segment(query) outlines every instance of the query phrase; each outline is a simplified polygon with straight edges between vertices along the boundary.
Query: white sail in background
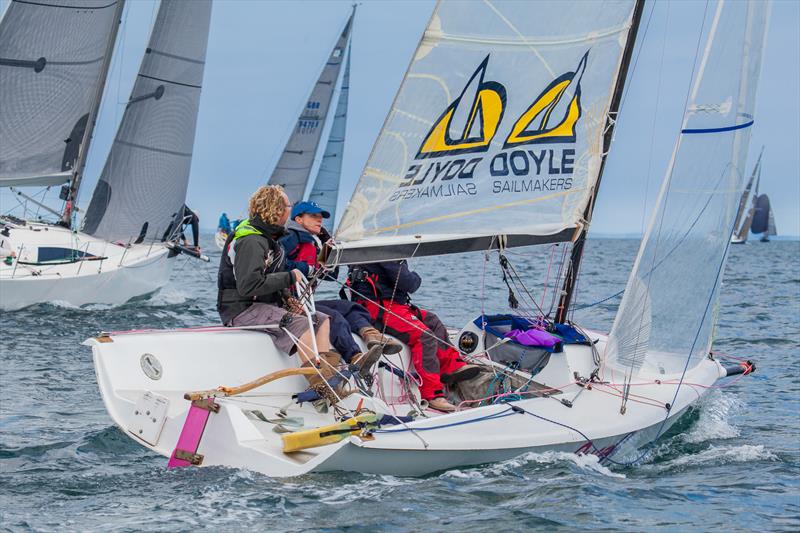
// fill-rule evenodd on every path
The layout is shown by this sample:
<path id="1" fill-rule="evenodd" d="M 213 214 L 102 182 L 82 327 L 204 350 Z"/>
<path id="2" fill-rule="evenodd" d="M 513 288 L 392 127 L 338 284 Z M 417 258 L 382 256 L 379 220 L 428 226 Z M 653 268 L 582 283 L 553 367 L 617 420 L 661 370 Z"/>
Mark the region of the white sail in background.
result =
<path id="1" fill-rule="evenodd" d="M 606 357 L 609 364 L 635 373 L 658 374 L 678 374 L 697 365 L 708 353 L 712 341 L 713 319 L 728 246 L 744 184 L 749 140 L 754 117 L 754 104 L 768 17 L 768 4 L 759 1 L 721 2 L 714 5 L 708 39 L 693 84 L 682 130 L 650 225 L 642 243 L 610 336 Z"/>
<path id="2" fill-rule="evenodd" d="M 348 49 L 347 58 L 337 105 L 334 118 L 324 154 L 319 169 L 317 176 L 308 199 L 316 203 L 323 209 L 330 213 L 330 218 L 324 223 L 330 229 L 334 228 L 337 207 L 346 132 L 346 126 L 349 92 L 350 58 L 351 49 Z"/>
<path id="3" fill-rule="evenodd" d="M 86 233 L 109 240 L 128 241 L 142 236 L 149 240 L 161 240 L 185 201 L 190 171 L 196 124 L 201 92 L 211 11 L 211 0 L 162 0 L 145 54 L 120 126 L 84 219 L 83 229 Z"/>
<path id="4" fill-rule="evenodd" d="M 73 173 L 89 124 L 90 116 L 99 101 L 105 77 L 104 63 L 111 52 L 122 5 L 121 0 L 49 0 L 45 2 L 11 1 L 0 24 L 0 186 L 49 186 L 67 182 Z"/>
<path id="5" fill-rule="evenodd" d="M 341 261 L 366 261 L 488 248 L 495 236 L 504 235 L 507 246 L 571 240 L 582 225 L 582 217 L 598 177 L 602 155 L 602 134 L 629 33 L 635 3 L 631 1 L 539 2 L 445 0 L 437 5 L 335 236 L 341 243 Z"/>
<path id="6" fill-rule="evenodd" d="M 291 202 L 299 202 L 304 198 L 316 157 L 334 93 L 338 80 L 350 37 L 354 14 L 351 14 L 330 55 L 315 85 L 269 180 L 269 185 L 282 185 Z"/>

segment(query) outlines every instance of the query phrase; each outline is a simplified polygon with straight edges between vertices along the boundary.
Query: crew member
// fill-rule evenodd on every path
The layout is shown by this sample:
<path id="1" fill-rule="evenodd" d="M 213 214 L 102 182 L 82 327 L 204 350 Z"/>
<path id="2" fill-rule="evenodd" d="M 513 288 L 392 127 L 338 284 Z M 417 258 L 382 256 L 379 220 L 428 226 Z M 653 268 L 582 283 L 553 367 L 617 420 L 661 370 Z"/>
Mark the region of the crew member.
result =
<path id="1" fill-rule="evenodd" d="M 316 327 L 311 331 L 307 318 L 301 314 L 298 302 L 292 298 L 289 288 L 304 275 L 298 270 L 286 271 L 285 266 L 285 255 L 278 241 L 285 231 L 283 226 L 289 217 L 291 206 L 281 186 L 262 186 L 251 196 L 249 203 L 249 218 L 243 221 L 228 238 L 223 248 L 218 275 L 218 290 L 217 308 L 224 325 L 231 326 L 270 325 L 274 327 L 263 330 L 272 338 L 277 349 L 291 354 L 297 351 L 307 366 L 316 356 L 312 349 L 312 336 L 316 337 L 317 347 L 325 360 L 336 364 L 335 357 L 329 353 L 329 321 L 326 315 L 317 312 L 313 318 Z"/>
<path id="2" fill-rule="evenodd" d="M 434 313 L 411 304 L 410 294 L 418 290 L 423 279 L 408 268 L 407 262 L 403 260 L 353 266 L 350 272 L 350 282 L 353 299 L 365 307 L 369 312 L 377 327 L 405 343 L 410 347 L 413 364 L 422 381 L 420 390 L 422 398 L 427 400 L 431 408 L 447 412 L 455 411 L 456 407 L 445 398 L 443 386 L 476 377 L 480 371 L 477 366 L 468 364 L 461 360 L 459 352 L 449 345 L 446 328 Z"/>
<path id="3" fill-rule="evenodd" d="M 371 364 L 379 358 L 382 353 L 391 354 L 399 352 L 402 348 L 400 344 L 384 337 L 372 324 L 370 314 L 362 305 L 346 300 L 316 301 L 316 308 L 331 318 L 331 342 L 347 362 L 361 357 L 361 349 L 352 337 L 352 333 L 359 334 L 368 346 L 367 358 Z M 331 237 L 322 225 L 323 219 L 329 218 L 330 214 L 314 202 L 305 201 L 295 205 L 292 211 L 286 234 L 280 241 L 287 255 L 287 268 L 300 270 L 307 278 L 313 278 L 314 272 L 323 267 L 318 260 L 321 251 Z M 335 279 L 338 272 L 322 275 L 320 279 Z"/>

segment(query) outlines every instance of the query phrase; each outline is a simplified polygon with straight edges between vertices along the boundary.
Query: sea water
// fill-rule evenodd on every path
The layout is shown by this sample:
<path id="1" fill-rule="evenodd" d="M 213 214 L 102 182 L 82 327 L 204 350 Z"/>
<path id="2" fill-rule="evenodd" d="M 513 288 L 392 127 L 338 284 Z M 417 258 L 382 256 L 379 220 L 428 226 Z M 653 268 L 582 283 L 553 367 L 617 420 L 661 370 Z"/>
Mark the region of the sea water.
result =
<path id="1" fill-rule="evenodd" d="M 105 410 L 96 385 L 90 350 L 79 343 L 101 330 L 184 327 L 215 323 L 215 278 L 219 255 L 206 235 L 211 264 L 178 257 L 169 286 L 151 296 L 119 307 L 95 306 L 76 308 L 56 302 L 2 315 L 0 337 L 0 527 L 5 530 L 178 530 L 201 529 L 308 531 L 494 531 L 602 529 L 638 531 L 699 529 L 709 531 L 800 530 L 800 242 L 749 243 L 731 248 L 723 289 L 714 349 L 757 362 L 758 371 L 725 388 L 716 389 L 648 450 L 640 465 L 625 467 L 605 466 L 594 457 L 560 453 L 528 454 L 505 462 L 441 472 L 419 478 L 337 473 L 312 474 L 290 479 L 272 479 L 250 471 L 215 467 L 166 470 L 166 459 L 139 446 L 114 426 Z M 438 312 L 448 325 L 459 327 L 483 310 L 487 313 L 508 312 L 508 291 L 501 277 L 496 256 L 478 253 L 411 260 L 425 280 L 413 302 Z M 575 307 L 590 305 L 622 290 L 636 254 L 637 240 L 593 240 L 587 246 Z M 519 301 L 549 310 L 553 304 L 552 290 L 542 294 L 542 281 L 556 277 L 565 246 L 548 246 L 507 251 L 510 260 L 528 287 L 514 290 Z M 609 331 L 620 297 L 575 312 L 574 319 L 586 327 Z M 325 292 L 332 295 L 338 288 L 329 285 Z"/>

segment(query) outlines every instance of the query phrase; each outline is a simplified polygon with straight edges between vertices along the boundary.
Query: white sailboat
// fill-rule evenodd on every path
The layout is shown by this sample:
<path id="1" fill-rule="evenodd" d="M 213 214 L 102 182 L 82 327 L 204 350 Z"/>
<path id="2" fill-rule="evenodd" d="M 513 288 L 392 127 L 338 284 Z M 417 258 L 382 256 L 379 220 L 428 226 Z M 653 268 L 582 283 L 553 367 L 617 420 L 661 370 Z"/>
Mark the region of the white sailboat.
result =
<path id="1" fill-rule="evenodd" d="M 210 0 L 191 2 L 162 0 L 148 45 L 119 129 L 80 229 L 76 221 L 76 202 L 125 0 L 56 0 L 44 3 L 12 1 L 0 23 L 0 138 L 0 186 L 13 188 L 16 193 L 58 217 L 58 224 L 3 215 L 2 222 L 5 245 L 15 251 L 16 258 L 0 264 L 0 310 L 15 310 L 38 303 L 57 301 L 76 306 L 92 303 L 118 304 L 156 290 L 168 282 L 172 258 L 182 248 L 174 242 L 185 199 L 204 65 L 211 6 Z M 48 187 L 62 184 L 63 211 L 45 206 L 16 187 Z"/>
<path id="2" fill-rule="evenodd" d="M 634 450 L 659 437 L 721 377 L 752 372 L 752 363 L 726 363 L 711 355 L 713 316 L 743 178 L 768 13 L 761 2 L 718 2 L 710 8 L 707 44 L 700 51 L 684 121 L 653 217 L 641 247 L 610 335 L 587 330 L 567 320 L 578 266 L 643 7 L 643 1 L 587 2 L 553 28 L 549 14 L 565 13 L 565 2 L 441 2 L 437 5 L 336 234 L 335 265 L 477 250 L 494 250 L 501 255 L 504 274 L 523 285 L 504 253 L 507 247 L 572 240 L 573 252 L 564 268 L 563 295 L 554 316 L 521 307 L 514 315 L 480 315 L 453 337 L 464 358 L 484 367 L 483 397 L 460 386 L 450 392 L 463 408 L 448 415 L 431 410 L 420 399 L 408 351 L 382 358 L 372 384 L 350 379 L 351 394 L 330 406 L 326 400 L 311 401 L 296 358 L 277 352 L 266 334 L 216 326 L 186 330 L 105 333 L 85 342 L 92 348 L 100 392 L 112 419 L 137 443 L 170 458 L 169 466 L 226 465 L 283 477 L 334 469 L 410 476 L 505 459 L 525 453 L 553 450 L 594 454 L 609 462 L 636 462 Z M 562 338 L 551 351 L 514 344 L 503 335 L 510 328 L 546 328 Z"/>

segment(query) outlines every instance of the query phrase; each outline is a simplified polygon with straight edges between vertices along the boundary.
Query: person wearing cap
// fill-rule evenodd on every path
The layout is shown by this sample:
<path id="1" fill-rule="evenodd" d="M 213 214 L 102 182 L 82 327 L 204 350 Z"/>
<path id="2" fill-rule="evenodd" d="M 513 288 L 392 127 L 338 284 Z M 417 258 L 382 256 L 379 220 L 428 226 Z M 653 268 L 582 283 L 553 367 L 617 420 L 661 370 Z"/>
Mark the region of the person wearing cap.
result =
<path id="1" fill-rule="evenodd" d="M 356 332 L 367 344 L 368 350 L 366 357 L 374 363 L 382 353 L 390 354 L 399 352 L 402 348 L 400 344 L 386 338 L 373 326 L 369 312 L 362 305 L 346 300 L 328 300 L 316 302 L 316 309 L 330 317 L 330 341 L 345 361 L 350 361 L 361 357 L 361 349 L 351 335 Z M 330 213 L 314 202 L 304 201 L 294 205 L 287 227 L 287 233 L 280 241 L 286 253 L 286 268 L 299 270 L 310 280 L 321 266 L 318 257 L 324 246 L 331 238 L 321 221 L 330 217 Z M 335 279 L 338 269 L 321 277 L 321 279 Z"/>

